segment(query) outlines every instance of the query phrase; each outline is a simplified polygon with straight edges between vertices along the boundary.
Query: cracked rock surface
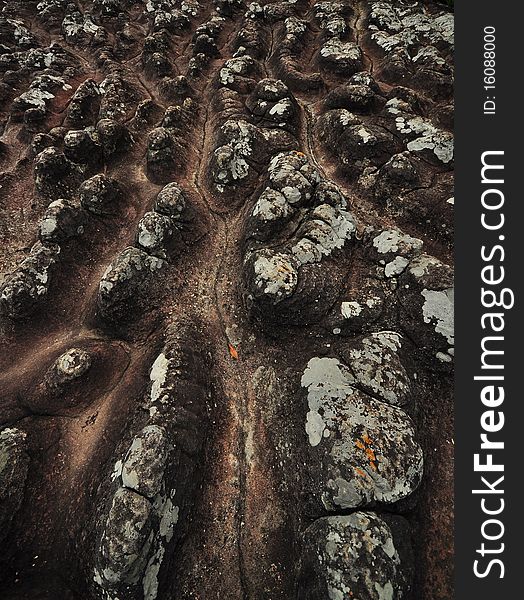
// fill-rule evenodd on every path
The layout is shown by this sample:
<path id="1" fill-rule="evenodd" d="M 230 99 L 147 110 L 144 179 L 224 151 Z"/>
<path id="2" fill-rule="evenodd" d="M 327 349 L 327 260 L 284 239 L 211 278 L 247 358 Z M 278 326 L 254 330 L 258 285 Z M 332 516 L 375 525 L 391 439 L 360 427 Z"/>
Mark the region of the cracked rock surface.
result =
<path id="1" fill-rule="evenodd" d="M 8 600 L 351 600 L 449 600 L 452 596 L 452 379 L 454 356 L 453 309 L 453 14 L 437 1 L 313 0 L 5 0 L 0 7 L 0 537 L 0 598 Z"/>

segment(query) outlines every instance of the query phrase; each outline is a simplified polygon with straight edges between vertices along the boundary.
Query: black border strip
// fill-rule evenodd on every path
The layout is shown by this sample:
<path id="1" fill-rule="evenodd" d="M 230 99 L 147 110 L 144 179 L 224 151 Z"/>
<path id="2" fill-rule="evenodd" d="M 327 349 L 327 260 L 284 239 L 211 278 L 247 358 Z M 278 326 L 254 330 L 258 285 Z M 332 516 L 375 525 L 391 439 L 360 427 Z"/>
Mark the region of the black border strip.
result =
<path id="1" fill-rule="evenodd" d="M 524 598 L 521 582 L 524 572 L 521 562 L 524 532 L 519 492 L 524 482 L 523 440 L 524 370 L 524 330 L 519 300 L 523 297 L 522 266 L 524 239 L 520 206 L 524 199 L 524 186 L 519 184 L 524 168 L 519 164 L 522 151 L 522 110 L 518 88 L 521 81 L 521 53 L 519 49 L 523 36 L 516 4 L 483 0 L 472 2 L 458 0 L 455 6 L 455 93 L 456 179 L 455 202 L 456 228 L 455 257 L 456 284 L 455 307 L 456 338 L 455 437 L 456 462 L 455 481 L 455 575 L 457 599 L 500 600 L 505 592 L 508 598 Z M 504 466 L 504 472 L 474 472 L 474 455 L 480 452 L 483 412 L 494 410 L 493 417 L 485 416 L 485 424 L 497 427 L 503 415 L 504 425 L 500 431 L 488 434 L 491 439 L 504 442 L 504 450 L 493 450 L 493 462 Z M 494 333 L 481 327 L 481 315 L 492 312 L 502 312 L 506 329 L 498 333 L 504 339 L 490 342 L 505 353 L 488 359 L 504 364 L 503 370 L 481 370 L 482 338 Z M 487 186 L 501 190 L 505 203 L 498 213 L 504 213 L 504 227 L 495 231 L 486 230 L 481 223 L 482 208 L 481 197 Z M 495 90 L 484 90 L 484 29 L 487 25 L 496 28 Z M 474 380 L 475 375 L 504 375 L 504 402 L 497 407 L 486 407 L 481 400 L 481 389 L 495 382 Z M 503 161 L 503 183 L 481 184 L 481 154 L 487 151 L 504 151 L 491 162 Z M 483 286 L 499 294 L 502 288 L 510 288 L 515 294 L 515 306 L 511 309 L 482 307 L 481 290 Z M 490 518 L 501 520 L 505 533 L 497 540 L 483 540 L 481 525 Z M 490 264 L 495 266 L 494 276 L 499 277 L 503 265 L 506 277 L 498 287 L 482 283 L 481 269 Z M 495 488 L 505 493 L 473 494 L 471 490 L 488 489 L 481 479 L 482 475 L 492 484 L 502 475 L 505 480 Z M 482 260 L 481 247 L 485 246 L 485 257 L 496 244 L 502 244 L 505 256 L 502 263 L 500 249 L 491 261 Z M 495 96 L 496 114 L 484 114 L 484 102 L 488 96 Z M 489 523 L 483 531 L 495 538 L 503 528 L 496 523 Z M 505 502 L 501 515 L 488 515 L 482 512 L 482 497 L 485 509 L 495 511 Z M 485 577 L 479 577 L 474 574 L 474 560 L 479 560 L 477 571 Z M 504 577 L 500 579 L 502 564 L 489 562 L 498 559 L 503 563 Z M 482 542 L 489 552 L 479 553 Z M 485 450 L 478 461 L 487 461 Z M 493 170 L 489 177 L 497 180 Z M 496 219 L 495 213 L 489 213 L 490 218 Z"/>

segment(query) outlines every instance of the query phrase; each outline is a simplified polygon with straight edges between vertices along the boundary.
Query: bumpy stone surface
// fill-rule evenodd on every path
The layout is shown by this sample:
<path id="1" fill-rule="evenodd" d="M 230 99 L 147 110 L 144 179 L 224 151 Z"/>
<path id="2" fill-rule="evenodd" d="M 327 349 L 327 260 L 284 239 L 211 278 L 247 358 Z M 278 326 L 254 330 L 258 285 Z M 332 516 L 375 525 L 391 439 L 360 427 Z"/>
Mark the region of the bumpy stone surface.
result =
<path id="1" fill-rule="evenodd" d="M 356 228 L 354 217 L 346 210 L 346 202 L 342 195 L 335 196 L 335 205 L 321 203 L 323 198 L 322 178 L 301 152 L 279 153 L 269 162 L 267 186 L 261 194 L 252 211 L 247 230 L 247 240 L 251 237 L 269 242 L 277 230 L 283 228 L 295 215 L 299 225 L 294 237 L 279 246 L 258 250 L 254 243 L 252 251 L 246 254 L 245 273 L 248 301 L 254 303 L 255 312 L 280 321 L 305 324 L 318 318 L 327 309 L 333 293 L 329 262 L 321 270 L 317 267 L 332 255 L 343 250 L 349 241 L 353 239 Z M 307 207 L 306 212 L 298 210 Z"/>
<path id="2" fill-rule="evenodd" d="M 355 512 L 349 515 L 325 517 L 317 520 L 304 532 L 304 557 L 302 567 L 304 578 L 297 596 L 302 599 L 317 600 L 327 598 L 334 600 L 341 600 L 347 598 L 363 598 L 371 600 L 400 600 L 407 597 L 407 583 L 411 567 L 410 557 L 404 555 L 404 546 L 408 543 L 409 533 L 407 522 L 400 518 L 389 517 L 384 520 L 378 515 L 370 512 Z"/>
<path id="3" fill-rule="evenodd" d="M 312 483 L 311 493 L 318 504 L 328 511 L 344 510 L 379 504 L 392 504 L 410 495 L 420 483 L 423 466 L 422 452 L 416 440 L 413 424 L 405 413 L 359 391 L 356 386 L 367 378 L 366 371 L 370 365 L 366 352 L 355 350 L 352 356 L 354 361 L 352 365 L 357 374 L 355 379 L 348 367 L 334 358 L 311 358 L 301 378 L 301 386 L 307 390 L 307 410 L 305 428 L 311 449 L 309 470 Z M 388 374 L 389 384 L 393 388 L 395 372 L 393 368 Z M 371 379 L 371 386 L 376 386 L 381 378 Z M 395 343 L 390 341 L 391 348 L 396 348 Z"/>
<path id="4" fill-rule="evenodd" d="M 22 503 L 28 470 L 29 458 L 26 451 L 27 445 L 25 432 L 16 428 L 5 428 L 0 431 L 0 539 L 3 543 L 7 537 L 13 520 Z"/>
<path id="5" fill-rule="evenodd" d="M 0 542 L 0 597 L 106 600 L 353 598 L 384 600 L 448 600 L 452 597 L 453 325 L 453 15 L 443 1 L 317 0 L 144 0 L 5 0 L 0 7 L 0 450 Z"/>
<path id="6" fill-rule="evenodd" d="M 101 316 L 110 322 L 116 322 L 132 313 L 132 309 L 136 307 L 147 293 L 147 285 L 153 276 L 163 265 L 163 260 L 151 256 L 137 248 L 127 248 L 114 260 L 103 275 L 99 285 L 98 298 L 98 305 Z"/>
<path id="7" fill-rule="evenodd" d="M 46 211 L 43 219 L 40 224 L 39 233 L 39 237 L 43 243 L 59 244 L 68 240 L 73 237 L 77 236 L 83 232 L 84 216 L 82 210 L 63 199 L 59 199 L 52 202 Z"/>
<path id="8" fill-rule="evenodd" d="M 30 253 L 7 279 L 0 289 L 0 306 L 4 314 L 15 319 L 25 317 L 32 312 L 48 292 L 51 281 L 53 270 L 58 260 L 60 249 L 55 245 L 48 246 L 38 242 L 31 248 Z"/>
<path id="9" fill-rule="evenodd" d="M 79 348 L 72 348 L 58 357 L 46 375 L 46 381 L 49 386 L 55 388 L 60 388 L 72 381 L 80 378 L 91 368 L 92 362 L 92 358 L 88 352 Z"/>
<path id="10" fill-rule="evenodd" d="M 199 481 L 199 465 L 207 423 L 207 412 L 209 399 L 208 380 L 203 369 L 203 351 L 184 348 L 188 333 L 195 333 L 189 325 L 181 324 L 169 336 L 164 347 L 151 366 L 149 376 L 150 383 L 145 401 L 147 410 L 144 426 L 131 440 L 126 450 L 116 462 L 111 477 L 114 492 L 111 503 L 102 519 L 101 534 L 98 540 L 94 557 L 93 578 L 95 595 L 103 598 L 113 594 L 133 597 L 156 598 L 161 579 L 165 575 L 176 542 L 180 538 L 179 521 L 187 517 L 188 506 Z M 192 378 L 191 385 L 187 385 L 187 376 Z"/>
<path id="11" fill-rule="evenodd" d="M 116 211 L 116 204 L 119 194 L 119 188 L 116 181 L 102 174 L 98 174 L 82 182 L 79 188 L 79 197 L 83 208 L 95 214 L 101 215 L 109 213 L 110 214 Z"/>
<path id="12" fill-rule="evenodd" d="M 173 225 L 170 218 L 153 211 L 145 214 L 138 225 L 137 238 L 137 243 L 142 249 L 151 254 L 165 257 L 166 253 L 166 247 L 173 232 Z"/>

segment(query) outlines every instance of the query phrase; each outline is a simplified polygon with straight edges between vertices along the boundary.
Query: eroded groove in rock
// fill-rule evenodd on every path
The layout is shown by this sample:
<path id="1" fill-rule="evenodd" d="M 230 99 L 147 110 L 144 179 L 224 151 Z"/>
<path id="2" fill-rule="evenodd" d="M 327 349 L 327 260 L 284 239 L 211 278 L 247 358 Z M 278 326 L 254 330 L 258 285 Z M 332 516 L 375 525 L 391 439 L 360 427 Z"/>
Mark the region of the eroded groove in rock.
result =
<path id="1" fill-rule="evenodd" d="M 289 0 L 254 2 L 239 0 L 7 0 L 0 11 L 0 504 L 1 542 L 9 550 L 1 560 L 0 595 L 11 600 L 34 597 L 82 600 L 299 599 L 447 600 L 451 595 L 452 416 L 449 408 L 453 365 L 453 18 L 441 3 L 361 0 Z"/>

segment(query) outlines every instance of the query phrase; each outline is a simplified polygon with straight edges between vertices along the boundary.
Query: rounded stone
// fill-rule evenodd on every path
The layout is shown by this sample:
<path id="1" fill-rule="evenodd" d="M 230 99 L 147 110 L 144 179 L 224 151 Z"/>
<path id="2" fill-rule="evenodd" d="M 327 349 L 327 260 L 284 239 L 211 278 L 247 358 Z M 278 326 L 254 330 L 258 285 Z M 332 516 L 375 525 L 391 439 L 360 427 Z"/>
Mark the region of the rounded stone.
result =
<path id="1" fill-rule="evenodd" d="M 344 600 L 352 598 L 363 600 L 402 600 L 409 589 L 412 570 L 412 558 L 409 540 L 410 536 L 408 523 L 402 517 L 390 517 L 386 520 L 371 512 L 356 512 L 348 515 L 323 517 L 317 520 L 305 530 L 303 541 L 302 566 L 299 582 L 299 598 L 306 600 Z"/>

